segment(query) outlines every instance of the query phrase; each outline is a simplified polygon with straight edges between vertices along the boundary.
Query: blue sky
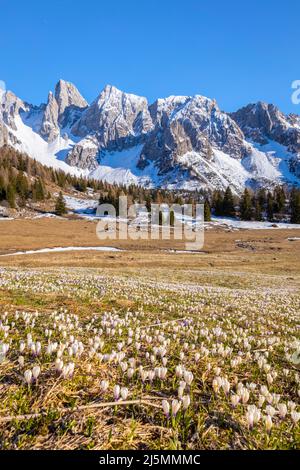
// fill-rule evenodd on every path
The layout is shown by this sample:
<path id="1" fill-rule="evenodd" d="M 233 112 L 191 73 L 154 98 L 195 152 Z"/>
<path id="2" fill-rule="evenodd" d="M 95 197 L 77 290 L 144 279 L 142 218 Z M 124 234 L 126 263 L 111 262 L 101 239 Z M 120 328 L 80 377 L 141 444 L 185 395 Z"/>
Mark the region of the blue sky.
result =
<path id="1" fill-rule="evenodd" d="M 300 33 L 300 0 L 252 0 L 248 2 L 233 0 L 109 0 L 50 0 L 0 0 L 0 80 L 4 80 L 9 88 L 22 98 L 36 104 L 46 100 L 48 92 L 60 78 L 71 81 L 76 85 L 88 101 L 92 101 L 108 82 L 124 90 L 145 96 L 152 102 L 157 98 L 175 94 L 185 95 L 202 94 L 216 99 L 223 110 L 232 111 L 245 104 L 259 100 L 276 103 L 283 111 L 300 113 L 300 107 L 291 103 L 291 82 L 300 78 L 299 55 Z"/>

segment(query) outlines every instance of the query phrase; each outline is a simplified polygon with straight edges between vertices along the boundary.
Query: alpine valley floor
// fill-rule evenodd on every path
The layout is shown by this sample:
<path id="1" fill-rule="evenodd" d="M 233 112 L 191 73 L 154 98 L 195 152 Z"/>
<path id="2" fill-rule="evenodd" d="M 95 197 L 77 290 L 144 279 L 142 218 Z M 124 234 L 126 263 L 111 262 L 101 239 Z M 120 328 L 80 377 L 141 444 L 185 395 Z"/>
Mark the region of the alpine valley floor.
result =
<path id="1" fill-rule="evenodd" d="M 184 244 L 171 241 L 158 242 L 106 241 L 102 245 L 118 248 L 123 251 L 65 251 L 0 257 L 0 449 L 295 449 L 300 447 L 300 379 L 299 375 L 300 249 L 299 230 L 228 230 L 213 228 L 205 232 L 205 244 L 201 253 L 184 253 Z M 100 244 L 95 235 L 95 221 L 47 219 L 0 221 L 0 255 L 23 251 L 60 247 L 93 247 Z"/>

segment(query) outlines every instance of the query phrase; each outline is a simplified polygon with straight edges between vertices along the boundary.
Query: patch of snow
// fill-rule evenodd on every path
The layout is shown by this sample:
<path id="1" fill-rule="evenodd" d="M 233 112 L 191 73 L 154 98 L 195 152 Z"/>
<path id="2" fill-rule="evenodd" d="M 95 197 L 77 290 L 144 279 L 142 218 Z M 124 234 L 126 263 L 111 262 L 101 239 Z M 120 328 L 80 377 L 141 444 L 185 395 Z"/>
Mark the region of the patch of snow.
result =
<path id="1" fill-rule="evenodd" d="M 35 250 L 22 251 L 6 254 L 0 255 L 2 257 L 33 254 L 40 253 L 64 252 L 75 251 L 114 251 L 112 252 L 120 251 L 124 251 L 114 247 L 96 246 L 98 247 L 75 247 L 69 246 L 71 247 L 62 247 L 50 248 L 46 248 Z"/>
<path id="2" fill-rule="evenodd" d="M 232 218 L 218 217 L 212 217 L 212 222 L 216 225 L 227 225 L 225 226 L 241 229 L 250 229 L 254 230 L 261 229 L 300 229 L 300 224 L 280 223 L 274 223 L 266 221 L 243 221 L 236 219 Z"/>
<path id="3" fill-rule="evenodd" d="M 34 218 L 32 219 L 49 218 L 56 218 L 61 219 L 63 218 L 53 213 L 50 213 L 46 212 L 41 214 L 40 214 L 33 217 L 26 217 L 26 219 L 30 219 Z"/>
<path id="4" fill-rule="evenodd" d="M 203 251 L 195 250 L 179 250 L 172 249 L 168 250 L 165 250 L 170 253 L 183 254 L 204 254 L 204 252 Z"/>
<path id="5" fill-rule="evenodd" d="M 64 197 L 66 204 L 67 208 L 78 214 L 84 213 L 83 214 L 91 213 L 95 212 L 96 209 L 98 204 L 98 200 L 92 199 L 83 199 L 65 195 Z"/>

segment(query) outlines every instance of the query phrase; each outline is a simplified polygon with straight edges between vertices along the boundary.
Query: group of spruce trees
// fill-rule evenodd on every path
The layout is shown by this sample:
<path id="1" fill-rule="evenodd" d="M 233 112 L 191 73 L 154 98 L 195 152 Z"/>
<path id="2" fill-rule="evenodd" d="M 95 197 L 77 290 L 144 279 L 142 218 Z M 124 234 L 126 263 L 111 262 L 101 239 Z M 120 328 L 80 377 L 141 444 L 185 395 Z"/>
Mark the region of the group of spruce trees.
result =
<path id="1" fill-rule="evenodd" d="M 215 191 L 212 196 L 211 201 L 211 206 L 215 216 L 234 217 L 238 216 L 241 220 L 250 221 L 250 220 L 259 221 L 265 220 L 272 221 L 288 220 L 292 223 L 300 223 L 300 189 L 296 188 L 288 190 L 281 186 L 277 186 L 271 192 L 264 189 L 260 189 L 256 191 L 252 191 L 245 189 L 241 197 L 234 196 L 229 186 L 223 194 L 221 191 Z"/>

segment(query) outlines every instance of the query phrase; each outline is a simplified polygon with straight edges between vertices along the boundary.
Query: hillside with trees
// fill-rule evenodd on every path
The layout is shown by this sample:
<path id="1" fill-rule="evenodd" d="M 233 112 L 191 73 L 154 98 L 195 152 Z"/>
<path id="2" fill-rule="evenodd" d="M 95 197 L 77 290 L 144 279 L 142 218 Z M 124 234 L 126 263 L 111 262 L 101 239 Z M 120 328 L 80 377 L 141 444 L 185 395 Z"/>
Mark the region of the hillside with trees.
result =
<path id="1" fill-rule="evenodd" d="M 259 221 L 266 220 L 272 222 L 284 221 L 296 224 L 300 224 L 300 189 L 277 186 L 271 190 L 259 189 L 255 191 L 246 188 L 240 197 L 234 194 L 229 186 L 224 193 L 218 190 L 212 192 L 202 191 L 174 191 L 162 189 L 146 189 L 137 185 L 124 186 L 109 184 L 105 182 L 71 175 L 44 165 L 17 151 L 8 146 L 2 146 L 0 150 L 0 205 L 12 209 L 21 209 L 27 207 L 35 207 L 36 204 L 47 201 L 52 204 L 56 213 L 62 215 L 67 212 L 62 194 L 75 191 L 84 195 L 89 189 L 96 193 L 100 203 L 109 203 L 117 207 L 119 196 L 124 195 L 128 196 L 128 204 L 136 203 L 145 204 L 149 211 L 151 203 L 162 204 L 188 204 L 204 203 L 204 213 L 206 221 L 211 221 L 211 216 L 228 217 L 237 217 L 242 220 L 251 221 Z"/>

